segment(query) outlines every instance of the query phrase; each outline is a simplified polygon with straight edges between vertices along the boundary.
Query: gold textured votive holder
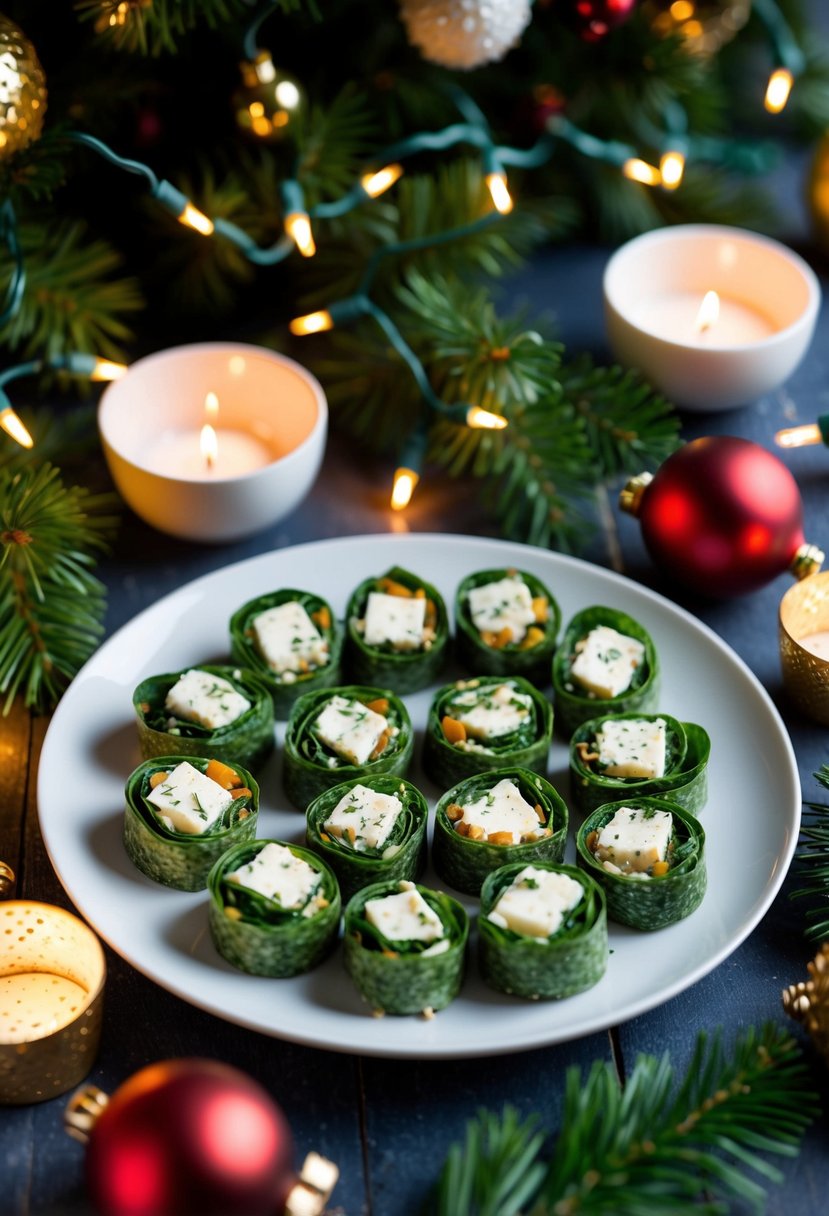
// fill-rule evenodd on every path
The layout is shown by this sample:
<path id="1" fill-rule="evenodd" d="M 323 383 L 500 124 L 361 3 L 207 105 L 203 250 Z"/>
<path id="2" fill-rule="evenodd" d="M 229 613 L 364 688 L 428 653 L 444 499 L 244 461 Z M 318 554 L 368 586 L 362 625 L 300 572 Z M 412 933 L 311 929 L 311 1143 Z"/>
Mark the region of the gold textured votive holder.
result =
<path id="1" fill-rule="evenodd" d="M 0 1104 L 30 1104 L 55 1097 L 78 1085 L 88 1075 L 96 1055 L 100 1037 L 106 968 L 102 946 L 92 931 L 79 918 L 59 907 L 32 901 L 17 900 L 0 903 Z"/>
<path id="2" fill-rule="evenodd" d="M 829 649 L 826 657 L 816 654 L 804 643 L 825 632 L 829 635 L 829 572 L 813 575 L 793 585 L 784 595 L 779 608 L 779 645 L 784 686 L 792 700 L 803 713 L 822 724 L 829 724 Z"/>

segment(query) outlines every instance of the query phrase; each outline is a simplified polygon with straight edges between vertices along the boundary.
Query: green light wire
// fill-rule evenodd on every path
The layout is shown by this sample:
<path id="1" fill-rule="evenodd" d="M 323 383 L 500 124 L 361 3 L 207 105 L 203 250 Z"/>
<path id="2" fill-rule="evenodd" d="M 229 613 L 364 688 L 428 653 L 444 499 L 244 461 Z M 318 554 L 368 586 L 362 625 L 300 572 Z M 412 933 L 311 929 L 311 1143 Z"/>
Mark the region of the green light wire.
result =
<path id="1" fill-rule="evenodd" d="M 123 157 L 115 153 L 109 146 L 99 139 L 81 132 L 69 132 L 67 139 L 87 147 L 94 151 L 110 163 L 121 169 L 144 177 L 148 182 L 153 193 L 158 191 L 161 184 L 160 180 L 150 167 L 141 162 Z"/>
<path id="2" fill-rule="evenodd" d="M 752 10 L 765 27 L 771 43 L 780 64 L 796 76 L 803 72 L 806 65 L 805 56 L 798 43 L 776 0 L 753 0 Z"/>
<path id="3" fill-rule="evenodd" d="M 26 269 L 18 234 L 16 215 L 12 202 L 8 197 L 0 208 L 0 236 L 4 241 L 12 261 L 12 270 L 10 280 L 6 291 L 4 308 L 0 314 L 0 328 L 16 315 L 21 305 L 26 285 Z"/>

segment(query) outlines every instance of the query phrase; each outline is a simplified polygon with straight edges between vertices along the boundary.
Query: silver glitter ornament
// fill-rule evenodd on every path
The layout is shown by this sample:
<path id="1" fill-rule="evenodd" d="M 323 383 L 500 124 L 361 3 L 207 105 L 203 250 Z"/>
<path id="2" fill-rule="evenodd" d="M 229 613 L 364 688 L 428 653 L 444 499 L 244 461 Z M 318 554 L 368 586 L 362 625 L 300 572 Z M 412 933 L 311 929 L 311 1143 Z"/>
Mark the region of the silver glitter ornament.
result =
<path id="1" fill-rule="evenodd" d="M 499 60 L 516 44 L 531 19 L 530 0 L 401 0 L 400 13 L 410 42 L 419 48 L 424 57 L 432 62 L 447 68 L 469 70 L 486 63 Z"/>

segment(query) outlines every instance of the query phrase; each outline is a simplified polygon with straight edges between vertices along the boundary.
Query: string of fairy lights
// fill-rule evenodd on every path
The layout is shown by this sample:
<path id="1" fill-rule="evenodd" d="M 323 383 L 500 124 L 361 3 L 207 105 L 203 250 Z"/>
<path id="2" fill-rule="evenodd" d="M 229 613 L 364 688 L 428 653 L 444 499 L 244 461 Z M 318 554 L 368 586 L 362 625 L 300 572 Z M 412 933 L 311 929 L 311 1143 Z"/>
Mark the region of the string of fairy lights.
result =
<path id="1" fill-rule="evenodd" d="M 274 244 L 262 247 L 238 225 L 204 214 L 182 191 L 142 162 L 122 157 L 100 139 L 77 131 L 68 138 L 105 159 L 114 168 L 140 176 L 156 203 L 204 238 L 229 240 L 256 266 L 275 266 L 295 252 L 308 259 L 316 254 L 316 222 L 343 216 L 390 190 L 403 174 L 406 160 L 425 152 L 440 153 L 463 147 L 475 149 L 480 155 L 492 210 L 470 222 L 417 238 L 392 242 L 378 248 L 368 259 L 356 291 L 314 312 L 293 318 L 288 326 L 294 335 L 309 336 L 365 318 L 377 325 L 415 380 L 431 416 L 442 417 L 475 428 L 502 429 L 509 424 L 504 416 L 467 403 L 447 404 L 434 392 L 426 369 L 390 315 L 371 296 L 376 276 L 384 260 L 463 239 L 496 224 L 514 208 L 508 169 L 535 170 L 548 162 L 563 142 L 587 158 L 618 168 L 631 182 L 672 192 L 681 185 L 688 159 L 713 160 L 738 159 L 758 166 L 758 150 L 747 151 L 730 142 L 690 135 L 685 110 L 677 101 L 665 108 L 663 129 L 643 125 L 641 141 L 659 152 L 658 164 L 645 159 L 627 142 L 603 140 L 577 127 L 563 113 L 552 114 L 536 143 L 525 149 L 495 143 L 486 115 L 466 93 L 453 85 L 446 90 L 461 119 L 439 130 L 415 133 L 380 151 L 349 190 L 339 198 L 307 206 L 301 181 L 294 175 L 279 183 L 284 232 Z M 257 46 L 259 30 L 278 6 L 278 0 L 268 0 L 249 24 L 243 39 L 242 98 L 244 124 L 255 134 L 268 139 L 280 125 L 286 125 L 302 97 L 295 82 L 277 69 L 269 52 Z M 30 361 L 0 372 L 0 427 L 23 447 L 34 443 L 4 390 L 10 382 L 51 369 L 99 380 L 117 379 L 128 367 L 78 351 L 56 358 Z M 774 60 L 763 103 L 767 111 L 776 115 L 784 109 L 795 80 L 805 69 L 805 57 L 775 0 L 752 0 L 755 13 L 766 28 Z M 0 320 L 2 326 L 20 309 L 27 275 L 11 201 L 7 198 L 0 207 L 0 241 L 4 242 L 13 264 Z M 395 474 L 391 504 L 397 510 L 406 506 L 418 481 L 427 446 L 428 422 L 424 419 L 403 444 Z M 689 22 L 694 16 L 693 0 L 677 0 L 670 8 L 675 21 Z M 261 98 L 273 95 L 268 107 Z"/>

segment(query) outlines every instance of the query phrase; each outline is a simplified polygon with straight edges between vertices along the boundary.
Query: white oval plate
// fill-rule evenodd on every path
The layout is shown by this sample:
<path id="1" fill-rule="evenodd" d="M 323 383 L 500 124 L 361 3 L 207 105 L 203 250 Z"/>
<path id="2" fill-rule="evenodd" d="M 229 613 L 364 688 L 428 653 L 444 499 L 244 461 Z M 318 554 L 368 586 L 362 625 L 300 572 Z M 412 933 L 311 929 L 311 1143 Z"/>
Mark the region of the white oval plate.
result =
<path id="1" fill-rule="evenodd" d="M 759 922 L 783 880 L 797 839 L 801 792 L 791 744 L 770 698 L 741 660 L 707 627 L 660 596 L 613 573 L 565 556 L 496 540 L 421 535 L 353 537 L 283 549 L 230 566 L 182 587 L 136 617 L 104 644 L 71 685 L 57 709 L 44 745 L 39 778 L 39 816 L 49 855 L 63 885 L 79 910 L 113 948 L 135 967 L 188 1002 L 244 1027 L 316 1047 L 391 1057 L 456 1057 L 505 1053 L 546 1045 L 598 1031 L 647 1011 L 688 987 L 724 960 Z M 560 602 L 564 625 L 578 609 L 604 603 L 632 614 L 653 635 L 663 666 L 662 711 L 703 725 L 713 737 L 709 800 L 702 817 L 707 835 L 708 891 L 700 908 L 687 920 L 651 935 L 611 925 L 611 954 L 606 975 L 594 989 L 560 1002 L 527 1002 L 497 994 L 482 984 L 472 958 L 461 996 L 432 1020 L 371 1016 L 343 970 L 340 949 L 313 973 L 290 980 L 268 980 L 237 972 L 215 952 L 207 930 L 206 893 L 184 894 L 153 883 L 131 866 L 121 843 L 124 782 L 140 758 L 132 712 L 131 693 L 142 677 L 228 656 L 227 621 L 242 602 L 283 585 L 315 590 L 342 614 L 350 590 L 366 576 L 381 573 L 398 563 L 436 584 L 451 605 L 459 579 L 478 568 L 517 566 L 540 577 Z M 262 774 L 261 836 L 302 842 L 305 818 L 286 807 L 275 758 Z M 550 776 L 566 797 L 567 750 L 558 740 L 551 751 Z M 421 742 L 431 691 L 405 698 Z M 418 785 L 422 777 L 416 766 L 409 775 Z"/>

